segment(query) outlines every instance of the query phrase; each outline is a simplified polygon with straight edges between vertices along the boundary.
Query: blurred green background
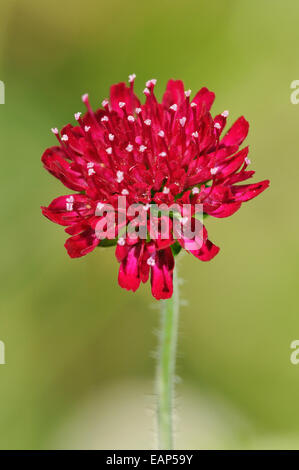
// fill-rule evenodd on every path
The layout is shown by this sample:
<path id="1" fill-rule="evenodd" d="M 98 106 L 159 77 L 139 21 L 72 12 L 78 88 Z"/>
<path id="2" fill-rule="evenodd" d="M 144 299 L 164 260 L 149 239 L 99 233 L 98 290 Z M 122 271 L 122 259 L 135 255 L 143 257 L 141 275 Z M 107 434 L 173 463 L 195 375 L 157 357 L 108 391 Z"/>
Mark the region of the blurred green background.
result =
<path id="1" fill-rule="evenodd" d="M 181 78 L 194 92 L 205 85 L 217 93 L 213 113 L 230 110 L 229 124 L 243 113 L 250 122 L 250 156 L 258 181 L 269 177 L 272 186 L 263 195 L 247 204 L 231 218 L 206 220 L 211 240 L 221 246 L 221 253 L 210 263 L 202 263 L 188 255 L 182 257 L 179 268 L 185 282 L 180 286 L 184 304 L 181 309 L 178 366 L 176 448 L 299 448 L 299 367 L 290 363 L 290 341 L 299 338 L 298 285 L 298 235 L 299 107 L 290 103 L 290 82 L 299 78 L 298 31 L 299 4 L 294 0 L 230 0 L 200 1 L 154 0 L 150 2 L 111 0 L 62 1 L 2 0 L 0 24 L 0 78 L 6 84 L 6 104 L 0 107 L 2 169 L 1 174 L 1 299 L 0 338 L 6 345 L 6 365 L 0 365 L 0 449 L 96 448 L 154 448 L 155 440 L 153 382 L 159 313 L 146 285 L 135 294 L 124 291 L 117 284 L 117 265 L 113 249 L 100 249 L 81 259 L 70 260 L 63 246 L 66 236 L 63 229 L 42 217 L 39 206 L 66 192 L 62 184 L 43 170 L 40 159 L 45 148 L 56 143 L 49 129 L 73 121 L 73 113 L 82 110 L 81 93 L 88 92 L 95 107 L 107 96 L 110 84 L 126 80 L 129 73 L 137 73 L 136 90 L 141 93 L 146 79 L 158 78 L 157 94 L 161 97 L 168 78 Z"/>

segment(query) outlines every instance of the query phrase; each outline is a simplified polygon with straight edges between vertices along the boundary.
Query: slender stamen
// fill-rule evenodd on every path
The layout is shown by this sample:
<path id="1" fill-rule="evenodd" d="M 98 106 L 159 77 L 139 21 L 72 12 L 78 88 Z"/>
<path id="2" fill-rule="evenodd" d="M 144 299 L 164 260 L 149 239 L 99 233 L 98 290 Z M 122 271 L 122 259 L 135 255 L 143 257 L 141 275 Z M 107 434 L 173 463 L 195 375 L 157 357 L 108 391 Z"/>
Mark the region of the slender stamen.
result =
<path id="1" fill-rule="evenodd" d="M 129 83 L 133 83 L 136 77 L 136 74 L 132 73 L 134 74 L 130 74 L 128 79 Z"/>

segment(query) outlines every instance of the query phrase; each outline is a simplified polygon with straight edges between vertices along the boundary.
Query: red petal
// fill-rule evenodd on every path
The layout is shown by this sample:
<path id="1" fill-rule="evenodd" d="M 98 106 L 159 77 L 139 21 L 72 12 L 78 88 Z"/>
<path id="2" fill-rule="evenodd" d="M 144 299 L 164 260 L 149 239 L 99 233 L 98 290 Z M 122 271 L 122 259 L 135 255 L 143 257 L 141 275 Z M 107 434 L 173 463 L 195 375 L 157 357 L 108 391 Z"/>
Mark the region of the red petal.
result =
<path id="1" fill-rule="evenodd" d="M 220 218 L 224 218 L 230 216 L 236 212 L 241 206 L 241 202 L 233 202 L 231 203 L 227 203 L 221 204 L 218 208 L 213 211 L 214 210 L 207 211 L 208 214 L 214 217 Z"/>
<path id="2" fill-rule="evenodd" d="M 192 254 L 202 261 L 209 261 L 215 257 L 218 253 L 220 249 L 219 247 L 215 245 L 209 240 L 207 240 L 202 246 L 202 248 L 197 252 L 191 252 Z"/>
<path id="3" fill-rule="evenodd" d="M 137 244 L 129 248 L 127 252 L 127 256 L 122 260 L 119 270 L 118 281 L 120 286 L 128 290 L 136 291 L 140 284 L 141 280 L 139 274 L 139 258 L 141 250 L 141 244 Z"/>
<path id="4" fill-rule="evenodd" d="M 53 222 L 66 226 L 71 225 L 80 221 L 81 219 L 93 214 L 92 207 L 90 203 L 90 200 L 87 196 L 79 194 L 72 194 L 74 195 L 61 196 L 53 200 L 48 207 L 42 207 L 42 212 L 47 218 Z M 67 201 L 70 197 L 73 198 L 73 202 L 69 203 Z M 68 204 L 72 207 L 73 210 L 67 210 Z"/>
<path id="5" fill-rule="evenodd" d="M 162 102 L 165 107 L 168 108 L 174 104 L 178 104 L 178 109 L 185 100 L 184 89 L 184 85 L 182 81 L 180 80 L 169 80 L 167 84 L 165 93 L 164 93 Z"/>
<path id="6" fill-rule="evenodd" d="M 73 127 L 71 124 L 67 124 L 61 131 L 61 135 L 67 135 L 68 139 L 67 143 L 68 147 L 78 154 L 82 155 L 84 150 L 81 145 L 84 143 L 84 133 L 81 127 L 77 126 L 78 127 Z M 72 154 L 70 154 L 71 158 Z"/>
<path id="7" fill-rule="evenodd" d="M 215 98 L 215 94 L 207 89 L 206 87 L 202 87 L 198 92 L 192 101 L 193 102 L 197 104 L 197 109 L 199 109 L 199 112 L 209 112 L 213 104 Z"/>
<path id="8" fill-rule="evenodd" d="M 89 221 L 84 220 L 77 223 L 75 223 L 72 225 L 71 225 L 65 229 L 65 232 L 70 235 L 76 235 L 82 233 L 85 229 L 90 228 Z"/>
<path id="9" fill-rule="evenodd" d="M 201 221 L 193 217 L 188 221 L 188 226 L 181 227 L 178 231 L 175 222 L 174 225 L 174 235 L 177 240 L 184 249 L 191 252 L 195 251 L 196 252 L 200 250 L 203 244 L 207 239 L 207 231 L 205 227 L 201 222 Z M 188 229 L 186 232 L 186 227 Z M 189 232 L 192 231 L 192 233 Z"/>
<path id="10" fill-rule="evenodd" d="M 94 230 L 88 229 L 83 232 L 77 235 L 71 237 L 66 241 L 65 246 L 70 257 L 73 258 L 81 257 L 94 250 L 94 248 L 98 245 L 99 241 L 96 236 Z"/>
<path id="11" fill-rule="evenodd" d="M 234 173 L 243 165 L 244 161 L 248 154 L 249 149 L 246 147 L 239 152 L 237 153 L 233 156 L 224 160 L 224 165 L 220 164 L 219 167 L 220 170 L 216 177 L 225 178 L 226 178 Z"/>
<path id="12" fill-rule="evenodd" d="M 140 102 L 136 96 L 133 92 L 132 89 L 126 86 L 126 83 L 122 82 L 111 86 L 110 91 L 110 100 L 111 108 L 115 111 L 122 116 L 123 112 L 119 106 L 119 102 L 123 102 L 126 103 L 126 111 L 129 115 L 134 112 L 135 108 L 140 106 Z"/>
<path id="13" fill-rule="evenodd" d="M 246 185 L 240 185 L 232 186 L 231 188 L 233 195 L 234 202 L 235 201 L 239 201 L 244 202 L 253 199 L 266 189 L 267 189 L 270 183 L 268 179 L 258 183 Z"/>
<path id="14" fill-rule="evenodd" d="M 232 185 L 233 184 L 243 181 L 252 177 L 255 173 L 255 171 L 248 171 L 242 170 L 240 172 L 230 176 L 226 182 L 226 184 Z"/>
<path id="15" fill-rule="evenodd" d="M 157 252 L 156 251 L 155 260 L 155 265 L 151 269 L 151 276 L 152 294 L 157 300 L 171 298 L 173 291 L 173 278 L 174 260 L 172 252 L 170 247 Z"/>
<path id="16" fill-rule="evenodd" d="M 71 189 L 76 191 L 80 191 L 84 190 L 87 186 L 87 184 L 80 173 L 73 170 L 70 163 L 66 160 L 67 156 L 62 148 L 57 146 L 49 148 L 45 151 L 42 157 L 42 161 L 46 169 L 63 183 L 67 187 Z"/>
<path id="17" fill-rule="evenodd" d="M 237 146 L 241 145 L 241 144 L 247 136 L 249 128 L 249 124 L 247 120 L 242 116 L 235 122 L 226 134 L 222 140 L 221 139 L 220 145 L 229 146 L 237 145 Z"/>

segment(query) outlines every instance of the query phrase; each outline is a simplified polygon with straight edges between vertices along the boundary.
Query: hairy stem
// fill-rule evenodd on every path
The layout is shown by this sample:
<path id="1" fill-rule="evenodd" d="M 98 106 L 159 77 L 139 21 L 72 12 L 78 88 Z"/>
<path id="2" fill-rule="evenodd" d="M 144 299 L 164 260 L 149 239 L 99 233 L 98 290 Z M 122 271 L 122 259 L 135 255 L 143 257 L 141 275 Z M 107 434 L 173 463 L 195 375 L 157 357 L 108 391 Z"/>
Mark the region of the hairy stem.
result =
<path id="1" fill-rule="evenodd" d="M 173 273 L 173 297 L 167 300 L 161 301 L 161 309 L 162 317 L 161 322 L 160 345 L 158 359 L 157 376 L 156 380 L 158 400 L 157 414 L 158 422 L 158 439 L 159 449 L 173 449 L 173 409 L 174 387 L 176 356 L 177 334 L 178 326 L 179 302 L 178 281 L 176 267 Z"/>

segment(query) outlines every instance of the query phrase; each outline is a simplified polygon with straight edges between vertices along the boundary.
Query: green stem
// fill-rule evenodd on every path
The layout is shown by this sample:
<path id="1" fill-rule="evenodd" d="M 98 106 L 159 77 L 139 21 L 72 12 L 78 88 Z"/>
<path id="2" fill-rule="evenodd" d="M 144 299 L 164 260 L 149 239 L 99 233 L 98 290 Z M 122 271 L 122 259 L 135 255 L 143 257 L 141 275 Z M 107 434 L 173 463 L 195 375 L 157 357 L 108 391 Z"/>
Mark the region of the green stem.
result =
<path id="1" fill-rule="evenodd" d="M 170 299 L 162 301 L 162 321 L 159 353 L 158 357 L 157 378 L 157 384 L 158 406 L 157 412 L 158 422 L 158 439 L 159 449 L 173 450 L 173 408 L 174 388 L 177 336 L 179 308 L 179 298 L 177 272 L 175 267 L 173 274 L 173 295 Z"/>

